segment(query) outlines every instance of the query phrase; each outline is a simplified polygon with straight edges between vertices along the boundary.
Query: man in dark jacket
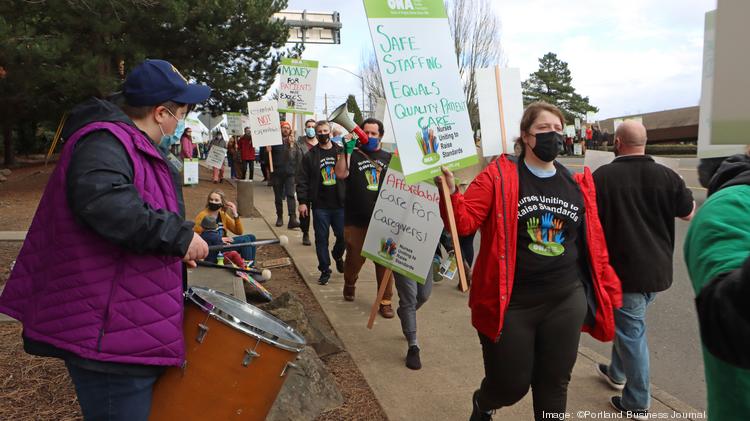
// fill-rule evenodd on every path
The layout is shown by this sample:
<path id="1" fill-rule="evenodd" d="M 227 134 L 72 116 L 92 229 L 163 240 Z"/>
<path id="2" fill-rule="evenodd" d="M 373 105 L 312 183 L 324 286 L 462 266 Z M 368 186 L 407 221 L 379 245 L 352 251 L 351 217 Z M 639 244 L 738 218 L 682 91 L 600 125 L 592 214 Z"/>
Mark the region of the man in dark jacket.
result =
<path id="1" fill-rule="evenodd" d="M 708 198 L 694 218 L 685 240 L 684 253 L 689 274 L 697 297 L 696 304 L 702 342 L 708 399 L 708 418 L 713 420 L 744 421 L 750 411 L 750 308 L 750 248 L 750 226 L 744 221 L 750 212 L 750 157 L 746 153 L 726 158 L 714 172 L 705 172 L 708 188 Z"/>
<path id="2" fill-rule="evenodd" d="M 318 144 L 311 149 L 302 160 L 297 176 L 297 195 L 300 202 L 299 211 L 300 215 L 307 216 L 311 210 L 308 205 L 312 208 L 313 221 L 318 268 L 321 273 L 319 280 L 320 285 L 327 284 L 331 275 L 328 244 L 329 234 L 329 228 L 333 229 L 336 241 L 331 254 L 335 261 L 338 272 L 343 274 L 344 266 L 343 256 L 345 251 L 344 232 L 344 200 L 345 188 L 342 180 L 337 180 L 335 169 L 337 158 L 342 149 L 330 141 L 330 124 L 326 121 L 318 121 L 315 127 Z"/>
<path id="3" fill-rule="evenodd" d="M 182 334 L 184 263 L 207 257 L 207 245 L 192 229 L 193 223 L 185 220 L 178 160 L 167 151 L 175 132 L 180 132 L 190 105 L 206 100 L 211 92 L 207 86 L 189 84 L 173 65 L 163 60 L 147 60 L 131 71 L 124 84 L 121 103 L 92 99 L 72 109 L 63 131 L 65 142 L 61 156 L 44 193 L 18 259 L 0 299 L 0 311 L 23 322 L 24 348 L 31 354 L 64 358 L 85 419 L 148 420 L 153 385 L 166 366 L 181 366 L 186 351 Z"/>
<path id="4" fill-rule="evenodd" d="M 645 155 L 646 129 L 639 121 L 624 121 L 615 132 L 615 152 L 618 156 L 612 163 L 602 166 L 593 174 L 599 215 L 610 253 L 610 261 L 622 283 L 623 307 L 614 311 L 616 333 L 610 365 L 598 364 L 595 369 L 611 387 L 622 392 L 622 396 L 612 396 L 610 403 L 616 410 L 633 412 L 637 419 L 645 419 L 650 405 L 649 360 L 645 321 L 646 309 L 655 300 L 656 293 L 667 289 L 671 286 L 675 229 L 675 217 L 690 221 L 695 205 L 692 194 L 678 174 Z"/>
<path id="5" fill-rule="evenodd" d="M 290 123 L 282 120 L 281 125 L 282 138 L 283 142 L 282 145 L 276 145 L 271 147 L 271 161 L 269 165 L 271 169 L 271 180 L 273 188 L 277 218 L 275 225 L 280 228 L 283 224 L 283 201 L 286 195 L 287 204 L 287 208 L 289 216 L 288 229 L 298 228 L 300 226 L 297 216 L 297 209 L 295 197 L 295 188 L 294 183 L 297 169 L 302 158 L 302 152 L 292 137 L 292 132 Z"/>
<path id="6" fill-rule="evenodd" d="M 316 121 L 313 119 L 309 119 L 305 121 L 305 131 L 304 135 L 298 137 L 297 144 L 304 156 L 308 154 L 310 150 L 318 144 L 318 141 L 316 137 Z M 303 236 L 302 241 L 303 245 L 309 246 L 311 243 L 309 237 L 310 215 L 309 212 L 304 215 L 300 213 L 300 226 Z M 300 205 L 305 204 L 309 208 L 310 204 L 301 201 L 298 193 L 298 198 Z"/>

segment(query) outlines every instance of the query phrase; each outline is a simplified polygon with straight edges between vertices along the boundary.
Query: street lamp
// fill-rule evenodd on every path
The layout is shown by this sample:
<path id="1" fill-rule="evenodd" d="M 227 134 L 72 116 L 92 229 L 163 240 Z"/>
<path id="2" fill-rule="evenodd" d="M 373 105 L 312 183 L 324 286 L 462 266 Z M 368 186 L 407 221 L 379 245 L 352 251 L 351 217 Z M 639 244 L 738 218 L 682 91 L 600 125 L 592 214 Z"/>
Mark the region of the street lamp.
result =
<path id="1" fill-rule="evenodd" d="M 341 70 L 346 72 L 360 79 L 361 83 L 362 104 L 362 108 L 366 106 L 365 102 L 364 87 L 364 78 L 360 75 L 353 72 L 347 69 L 342 67 L 334 66 L 323 65 L 322 67 L 324 68 L 328 68 Z"/>

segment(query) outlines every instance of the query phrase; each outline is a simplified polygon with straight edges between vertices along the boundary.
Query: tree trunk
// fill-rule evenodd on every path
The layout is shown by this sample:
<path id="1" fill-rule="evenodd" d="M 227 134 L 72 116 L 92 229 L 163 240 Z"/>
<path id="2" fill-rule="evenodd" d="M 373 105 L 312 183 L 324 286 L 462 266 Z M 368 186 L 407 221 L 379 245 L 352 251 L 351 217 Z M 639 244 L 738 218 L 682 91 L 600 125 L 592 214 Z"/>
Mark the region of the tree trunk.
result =
<path id="1" fill-rule="evenodd" d="M 12 139 L 12 129 L 10 123 L 5 123 L 2 127 L 4 139 L 4 166 L 9 167 L 15 166 L 16 162 Z"/>

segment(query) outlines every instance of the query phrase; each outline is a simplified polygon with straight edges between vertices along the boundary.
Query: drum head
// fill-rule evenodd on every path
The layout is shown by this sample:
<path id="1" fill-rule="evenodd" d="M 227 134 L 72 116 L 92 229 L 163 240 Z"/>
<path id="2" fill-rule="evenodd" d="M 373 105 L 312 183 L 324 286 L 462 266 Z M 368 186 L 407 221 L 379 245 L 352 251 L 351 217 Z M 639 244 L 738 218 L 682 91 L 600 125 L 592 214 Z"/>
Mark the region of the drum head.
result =
<path id="1" fill-rule="evenodd" d="M 305 346 L 305 339 L 284 322 L 258 308 L 219 291 L 203 287 L 193 286 L 186 293 L 187 298 L 215 318 L 251 336 L 283 349 L 299 353 Z"/>

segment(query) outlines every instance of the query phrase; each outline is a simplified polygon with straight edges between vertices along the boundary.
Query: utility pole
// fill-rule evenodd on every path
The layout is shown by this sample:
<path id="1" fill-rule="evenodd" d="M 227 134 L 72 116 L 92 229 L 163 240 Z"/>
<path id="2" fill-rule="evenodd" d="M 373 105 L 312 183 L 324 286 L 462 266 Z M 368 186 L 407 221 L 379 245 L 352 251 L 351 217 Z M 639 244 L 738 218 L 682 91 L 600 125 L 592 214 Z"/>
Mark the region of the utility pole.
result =
<path id="1" fill-rule="evenodd" d="M 327 119 L 328 116 L 328 108 L 327 93 L 324 93 L 324 114 Z"/>

